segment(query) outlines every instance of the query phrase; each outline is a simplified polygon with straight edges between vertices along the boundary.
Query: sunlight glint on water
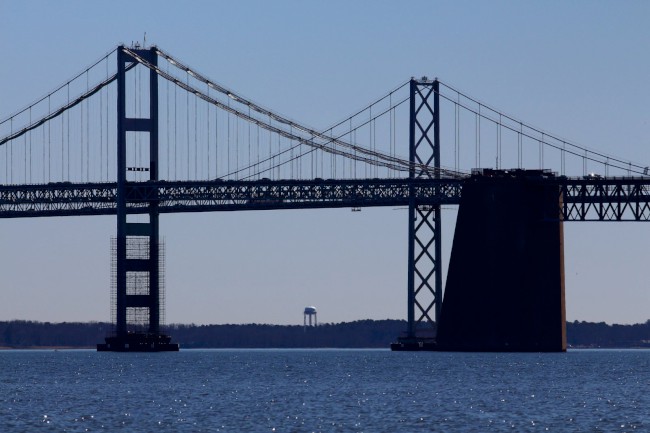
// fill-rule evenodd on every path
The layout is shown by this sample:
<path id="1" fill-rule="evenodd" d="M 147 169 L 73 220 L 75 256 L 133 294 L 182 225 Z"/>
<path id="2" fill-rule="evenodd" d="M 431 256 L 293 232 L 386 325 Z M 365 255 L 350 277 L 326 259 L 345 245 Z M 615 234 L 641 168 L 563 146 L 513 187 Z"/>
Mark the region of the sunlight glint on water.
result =
<path id="1" fill-rule="evenodd" d="M 647 431 L 650 427 L 650 351 L 574 351 L 564 354 L 509 354 L 393 353 L 386 350 L 188 350 L 177 353 L 143 354 L 97 353 L 93 351 L 0 351 L 0 430 L 4 432 L 45 431 L 225 431 L 230 432 L 355 431 L 532 431 Z"/>

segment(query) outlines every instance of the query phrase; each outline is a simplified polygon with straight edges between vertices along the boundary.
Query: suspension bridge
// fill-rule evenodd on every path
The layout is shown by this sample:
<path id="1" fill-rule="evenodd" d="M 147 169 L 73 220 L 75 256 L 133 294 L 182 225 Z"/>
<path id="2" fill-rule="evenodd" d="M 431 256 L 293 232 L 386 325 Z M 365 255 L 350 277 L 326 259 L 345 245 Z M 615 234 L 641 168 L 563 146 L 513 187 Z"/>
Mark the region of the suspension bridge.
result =
<path id="1" fill-rule="evenodd" d="M 647 166 L 587 148 L 512 117 L 439 80 L 425 77 L 410 79 L 328 128 L 313 128 L 267 108 L 195 70 L 159 47 L 119 46 L 46 95 L 0 121 L 0 218 L 94 215 L 117 215 L 116 237 L 112 241 L 111 311 L 114 331 L 97 350 L 179 350 L 161 330 L 164 320 L 164 247 L 159 238 L 159 215 L 167 213 L 346 207 L 401 206 L 408 207 L 408 274 L 405 282 L 408 326 L 394 350 L 565 350 L 563 221 L 650 221 L 650 179 Z M 460 205 L 444 298 L 441 253 L 441 206 Z"/>

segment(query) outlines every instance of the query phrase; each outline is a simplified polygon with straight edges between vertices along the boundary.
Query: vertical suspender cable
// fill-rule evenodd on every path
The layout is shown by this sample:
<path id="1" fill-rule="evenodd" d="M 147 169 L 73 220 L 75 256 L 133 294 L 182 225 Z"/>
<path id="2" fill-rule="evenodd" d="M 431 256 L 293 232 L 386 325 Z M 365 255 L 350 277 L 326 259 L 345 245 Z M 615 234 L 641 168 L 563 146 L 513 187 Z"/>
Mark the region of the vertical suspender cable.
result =
<path id="1" fill-rule="evenodd" d="M 170 107 L 170 102 L 169 87 L 170 83 L 169 80 L 165 80 L 166 84 L 166 122 L 165 126 L 166 132 L 166 141 L 167 159 L 166 163 L 167 167 L 167 173 L 166 180 L 170 180 L 170 166 L 171 164 L 170 159 L 171 155 L 170 132 L 170 117 L 169 113 Z M 167 62 L 167 71 L 169 74 L 169 62 Z"/>
<path id="2" fill-rule="evenodd" d="M 189 92 L 186 91 L 186 151 L 187 165 L 186 180 L 189 180 L 190 166 L 190 138 L 189 133 L 190 135 L 189 116 L 190 116 L 189 109 L 190 105 L 189 96 Z M 186 72 L 186 80 L 188 86 L 189 84 L 189 73 Z"/>
<path id="3" fill-rule="evenodd" d="M 458 103 L 455 103 L 454 106 L 454 167 L 456 172 L 458 169 L 458 143 L 459 139 L 458 135 Z"/>
<path id="4" fill-rule="evenodd" d="M 479 117 L 477 113 L 475 116 L 475 168 L 478 168 L 480 164 L 479 163 Z"/>
<path id="5" fill-rule="evenodd" d="M 68 140 L 67 144 L 68 158 L 67 164 L 68 170 L 68 177 L 64 180 L 70 181 L 70 169 L 70 112 L 66 111 L 67 115 L 68 114 L 67 118 L 68 122 L 67 129 Z M 68 83 L 68 105 L 70 102 L 70 83 Z"/>
<path id="6" fill-rule="evenodd" d="M 460 167 L 461 140 L 461 125 L 460 127 L 461 119 L 461 112 L 460 99 L 460 95 L 458 95 L 457 114 L 457 141 L 456 164 L 456 171 L 458 171 Z"/>
<path id="7" fill-rule="evenodd" d="M 84 181 L 84 169 L 83 171 L 84 163 L 84 103 L 82 102 L 79 106 L 79 167 L 79 181 L 82 182 Z"/>
<path id="8" fill-rule="evenodd" d="M 178 164 L 178 149 L 177 145 L 178 141 L 178 124 L 177 101 L 177 86 L 174 86 L 174 145 L 173 143 L 174 149 L 174 180 L 178 180 L 177 168 Z"/>
<path id="9" fill-rule="evenodd" d="M 23 183 L 28 183 L 27 180 L 27 149 L 28 145 L 27 140 L 27 134 L 25 134 L 24 137 L 24 146 L 23 144 L 24 154 L 23 168 L 24 174 Z"/>
<path id="10" fill-rule="evenodd" d="M 279 163 L 276 164 L 277 170 L 277 175 L 276 173 L 277 179 L 281 179 L 281 166 L 283 166 Z M 281 136 L 280 134 L 276 134 L 278 135 L 278 155 L 280 154 L 282 145 L 281 140 Z M 280 156 L 277 156 L 278 160 L 280 159 Z"/>
<path id="11" fill-rule="evenodd" d="M 48 122 L 48 182 L 52 181 L 51 180 L 51 128 L 52 122 Z M 48 115 L 51 114 L 51 102 L 50 95 L 48 95 Z"/>
<path id="12" fill-rule="evenodd" d="M 14 146 L 13 145 L 14 141 L 11 141 L 10 158 L 9 168 L 10 172 L 10 182 L 13 183 L 13 150 Z M 10 130 L 13 135 L 13 116 L 10 121 Z"/>
<path id="13" fill-rule="evenodd" d="M 83 102 L 79 104 L 80 114 L 80 121 L 79 125 L 80 139 L 79 143 L 80 145 L 79 160 L 80 164 L 79 169 L 80 169 L 79 176 L 80 181 L 82 182 L 84 181 L 83 177 L 84 173 L 83 169 L 84 153 L 84 104 Z"/>
<path id="14" fill-rule="evenodd" d="M 206 180 L 211 178 L 211 153 L 210 148 L 211 142 L 210 137 L 211 139 L 211 130 L 210 125 L 211 127 L 210 116 L 210 104 L 206 102 L 207 108 L 207 176 Z M 210 89 L 207 84 L 207 93 L 210 97 Z"/>
<path id="15" fill-rule="evenodd" d="M 265 132 L 268 134 L 269 138 L 269 176 L 273 177 L 273 168 L 274 158 L 272 158 L 273 152 L 273 133 L 272 135 L 270 131 Z M 269 114 L 269 126 L 271 123 L 271 117 Z"/>
<path id="16" fill-rule="evenodd" d="M 542 133 L 542 136 L 540 141 L 539 142 L 539 160 L 540 158 L 539 166 L 540 170 L 544 168 L 544 154 L 543 156 L 544 147 L 543 142 L 544 144 L 544 133 Z"/>
<path id="17" fill-rule="evenodd" d="M 269 131 L 267 131 L 268 136 L 269 140 L 269 155 L 268 159 L 269 163 L 269 174 L 272 178 L 273 174 L 272 170 L 273 168 L 274 158 L 271 156 L 273 155 L 272 150 L 272 133 Z M 272 124 L 272 120 L 270 114 L 268 124 L 270 125 Z"/>
<path id="18" fill-rule="evenodd" d="M 393 108 L 393 157 L 394 159 L 397 155 L 397 113 L 396 108 Z M 398 176 L 398 172 L 394 170 L 393 171 L 393 176 L 396 177 Z"/>
<path id="19" fill-rule="evenodd" d="M 374 153 L 373 142 L 373 131 L 372 110 L 372 105 L 370 105 L 369 108 L 369 145 L 372 153 L 373 151 Z M 373 171 L 374 167 L 371 165 L 368 167 L 370 172 L 369 174 L 371 177 L 375 177 Z M 370 159 L 372 162 L 372 157 Z"/>
<path id="20" fill-rule="evenodd" d="M 493 125 L 495 126 L 496 138 L 495 142 L 496 146 L 495 145 L 496 155 L 494 156 L 494 160 L 496 167 L 497 171 L 499 168 L 499 130 L 501 126 L 498 122 Z"/>
<path id="21" fill-rule="evenodd" d="M 137 66 L 136 69 L 133 74 L 134 78 L 134 84 L 133 93 L 134 97 L 133 102 L 133 116 L 137 118 L 139 115 L 138 102 L 139 104 L 139 91 L 140 87 L 138 84 L 138 79 L 140 76 L 141 67 Z M 138 152 L 140 149 L 140 135 L 142 134 L 136 132 L 134 138 L 132 145 L 133 145 L 133 158 L 132 165 L 135 167 L 139 167 L 139 163 Z M 139 180 L 139 172 L 134 172 L 135 178 Z M 128 147 L 128 141 L 127 144 Z"/>
<path id="22" fill-rule="evenodd" d="M 502 166 L 502 118 L 501 114 L 499 114 L 498 135 L 498 139 L 497 143 L 498 151 L 497 168 L 501 168 Z"/>
<path id="23" fill-rule="evenodd" d="M 394 111 L 392 107 L 392 91 L 389 95 L 389 110 L 390 108 L 389 115 L 389 154 L 392 159 L 393 155 L 393 117 Z M 388 170 L 388 176 L 389 178 L 393 176 L 393 174 L 389 168 Z"/>
<path id="24" fill-rule="evenodd" d="M 354 141 L 355 145 L 354 152 L 354 161 L 355 159 L 354 166 L 354 178 L 357 179 L 357 162 L 356 158 L 357 154 L 356 148 L 357 136 L 356 138 L 357 132 L 355 128 L 353 135 L 354 135 Z"/>
<path id="25" fill-rule="evenodd" d="M 197 140 L 198 132 L 198 98 L 195 96 L 193 96 L 195 101 L 194 108 L 194 168 L 195 172 L 193 178 L 194 179 L 198 179 L 199 174 L 198 165 L 198 138 Z"/>
<path id="26" fill-rule="evenodd" d="M 103 97 L 104 89 L 101 89 L 99 93 L 100 97 L 99 111 L 100 137 L 100 144 L 99 173 L 99 180 L 102 181 L 103 179 L 103 121 Z"/>
<path id="27" fill-rule="evenodd" d="M 32 132 L 30 129 L 29 134 L 29 183 L 32 183 Z M 29 124 L 33 123 L 32 122 L 32 109 L 30 106 L 29 113 Z"/>
<path id="28" fill-rule="evenodd" d="M 368 164 L 366 161 L 363 166 L 364 166 L 364 177 L 366 178 L 370 177 L 368 175 Z"/>
<path id="29" fill-rule="evenodd" d="M 257 177 L 259 180 L 260 174 L 259 166 L 260 156 L 260 127 L 258 123 L 257 128 L 257 136 L 256 134 L 257 148 L 256 155 L 255 172 Z"/>
<path id="30" fill-rule="evenodd" d="M 46 159 L 46 135 L 45 126 L 43 126 L 42 131 L 42 175 L 41 182 L 44 184 L 47 178 L 46 175 L 46 170 L 47 166 L 49 163 Z M 48 121 L 48 128 L 50 124 Z"/>
<path id="31" fill-rule="evenodd" d="M 542 140 L 541 151 L 542 169 L 544 168 L 544 156 L 545 150 L 544 146 L 545 144 L 545 140 L 544 133 L 542 133 Z"/>
<path id="32" fill-rule="evenodd" d="M 290 148 L 290 159 L 289 163 L 290 167 L 290 179 L 294 179 L 294 158 L 293 160 L 294 154 L 294 147 L 292 142 L 290 140 L 289 144 Z M 293 134 L 293 127 L 294 126 L 290 125 L 290 132 L 292 136 Z"/>
<path id="33" fill-rule="evenodd" d="M 199 165 L 199 161 L 198 157 L 199 151 L 199 145 L 197 137 L 199 133 L 198 124 L 199 112 L 198 114 L 199 108 L 199 99 L 194 95 L 194 179 L 198 179 L 199 173 L 200 173 L 198 165 Z"/>
<path id="34" fill-rule="evenodd" d="M 477 168 L 481 168 L 481 104 L 478 105 L 477 124 Z"/>
<path id="35" fill-rule="evenodd" d="M 89 98 L 86 98 L 86 143 L 87 147 L 86 158 L 86 181 L 90 181 L 90 176 L 89 172 L 90 168 L 90 130 L 89 126 L 90 120 L 90 102 Z M 90 90 L 89 86 L 89 76 L 88 71 L 86 71 L 87 85 L 86 93 Z"/>
<path id="36" fill-rule="evenodd" d="M 61 180 L 62 182 L 65 178 L 64 173 L 64 156 L 65 152 L 64 147 L 64 141 L 65 143 L 64 135 L 65 127 L 64 122 L 64 118 L 66 113 L 62 113 L 61 116 Z"/>
<path id="37" fill-rule="evenodd" d="M 373 145 L 376 151 L 376 119 L 373 123 L 373 141 L 375 141 L 375 143 Z M 375 168 L 375 177 L 378 177 L 379 175 L 379 165 L 377 164 L 378 162 L 378 155 L 375 155 L 375 163 L 376 161 Z"/>
<path id="38" fill-rule="evenodd" d="M 111 141 L 109 137 L 108 120 L 108 113 L 110 113 L 108 100 L 110 100 L 109 88 L 110 87 L 106 86 L 106 180 L 110 179 L 109 178 L 108 169 L 109 154 L 110 144 Z M 108 80 L 108 56 L 106 59 L 106 77 Z"/>
<path id="39" fill-rule="evenodd" d="M 219 139 L 219 110 L 217 106 L 215 109 L 215 166 L 215 178 L 219 178 L 219 169 L 218 171 L 219 163 L 219 145 L 218 147 Z"/>
<path id="40" fill-rule="evenodd" d="M 5 178 L 5 183 L 11 183 L 9 179 L 9 146 L 11 146 L 13 141 L 9 141 L 9 142 L 5 144 L 5 173 L 4 180 Z M 10 121 L 10 133 L 13 134 L 13 118 L 11 118 Z"/>
<path id="41" fill-rule="evenodd" d="M 135 70 L 133 73 L 133 111 L 132 117 L 138 117 L 138 84 L 137 82 L 138 78 L 138 74 Z M 138 159 L 137 156 L 138 146 L 140 138 L 140 134 L 135 132 L 135 135 L 131 134 L 132 140 L 131 145 L 133 149 L 133 159 L 131 163 L 132 166 L 137 166 Z M 129 135 L 127 132 L 127 144 L 126 142 L 127 155 L 128 155 L 129 145 L 128 139 Z M 129 177 L 128 167 L 126 176 Z M 139 69 L 136 65 L 136 70 L 139 71 Z M 136 178 L 138 174 L 137 171 L 135 174 Z M 128 163 L 128 156 L 127 157 L 127 165 Z M 128 89 L 126 92 L 128 93 Z"/>
<path id="42" fill-rule="evenodd" d="M 80 105 L 86 105 L 86 111 L 85 124 L 82 124 L 82 131 L 85 125 L 86 130 L 85 134 L 86 156 L 86 167 L 85 165 L 86 173 L 86 181 L 89 181 L 89 148 L 90 150 L 89 143 L 90 140 L 89 135 L 89 125 L 90 111 L 89 100 L 87 97 L 84 102 Z M 87 85 L 86 92 L 88 92 L 89 88 L 89 81 L 88 70 L 86 70 L 86 81 Z M 83 139 L 82 141 L 82 147 L 84 144 Z"/>
<path id="43" fill-rule="evenodd" d="M 519 123 L 519 168 L 523 168 L 524 162 L 524 127 L 520 121 Z"/>
<path id="44" fill-rule="evenodd" d="M 248 168 L 247 172 L 249 177 L 251 176 L 251 171 L 252 167 L 251 160 L 252 162 L 251 153 L 251 123 L 247 121 L 248 133 L 247 137 L 248 143 L 248 159 L 247 164 Z M 248 114 L 250 118 L 250 106 L 248 106 Z"/>

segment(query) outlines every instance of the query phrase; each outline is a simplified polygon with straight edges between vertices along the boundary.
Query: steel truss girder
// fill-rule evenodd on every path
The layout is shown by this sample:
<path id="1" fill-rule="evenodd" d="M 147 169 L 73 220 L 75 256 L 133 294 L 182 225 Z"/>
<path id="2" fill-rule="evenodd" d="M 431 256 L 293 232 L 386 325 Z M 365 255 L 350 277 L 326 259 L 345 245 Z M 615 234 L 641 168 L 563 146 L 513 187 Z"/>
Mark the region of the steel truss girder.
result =
<path id="1" fill-rule="evenodd" d="M 422 215 L 416 213 L 417 222 L 426 218 L 431 224 L 431 215 L 425 213 L 437 205 L 456 205 L 460 202 L 463 180 L 453 179 L 421 179 L 326 180 L 232 181 L 129 182 L 127 186 L 129 213 L 148 213 L 147 202 L 160 200 L 160 213 L 320 208 L 351 207 L 408 206 L 412 193 L 419 205 Z M 565 221 L 650 221 L 650 178 L 631 177 L 627 178 L 585 180 L 576 178 L 552 179 L 540 181 L 557 184 L 563 199 L 559 214 L 544 216 L 548 218 L 561 218 Z M 116 215 L 117 183 L 54 183 L 41 185 L 0 185 L 0 218 L 18 218 L 83 215 Z"/>
<path id="2" fill-rule="evenodd" d="M 341 180 L 231 181 L 133 182 L 127 183 L 126 190 L 128 213 L 148 213 L 148 203 L 159 201 L 159 213 L 319 208 L 397 206 L 407 206 L 412 193 L 422 206 L 447 205 L 459 204 L 462 180 L 454 179 L 374 179 L 370 180 Z M 0 186 L 0 218 L 11 218 L 86 215 L 115 215 L 117 203 L 117 183 L 85 184 L 60 184 Z"/>
<path id="3" fill-rule="evenodd" d="M 564 221 L 650 221 L 650 178 L 636 178 L 615 178 L 607 179 L 603 178 L 589 179 L 560 179 L 560 192 L 563 198 L 561 216 Z"/>

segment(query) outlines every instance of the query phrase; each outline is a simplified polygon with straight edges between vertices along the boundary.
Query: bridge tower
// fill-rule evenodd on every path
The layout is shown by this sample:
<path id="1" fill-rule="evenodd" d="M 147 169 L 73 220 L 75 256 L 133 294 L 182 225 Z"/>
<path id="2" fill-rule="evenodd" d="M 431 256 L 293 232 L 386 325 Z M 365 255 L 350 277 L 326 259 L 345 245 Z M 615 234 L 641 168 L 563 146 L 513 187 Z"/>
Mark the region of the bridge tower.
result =
<path id="1" fill-rule="evenodd" d="M 158 181 L 158 78 L 155 70 L 150 70 L 148 75 L 149 87 L 149 117 L 127 117 L 126 100 L 126 71 L 138 60 L 121 46 L 117 49 L 117 236 L 115 242 L 115 283 L 116 287 L 114 312 L 115 322 L 115 335 L 106 338 L 106 344 L 98 344 L 98 351 L 178 351 L 178 345 L 170 342 L 170 337 L 160 333 L 161 290 L 159 223 L 159 203 L 155 199 L 147 204 L 147 222 L 133 222 L 129 220 L 130 210 L 128 203 L 128 186 L 127 171 L 148 172 L 148 180 Z M 148 166 L 139 166 L 129 167 L 127 163 L 128 144 L 133 144 L 133 140 L 127 140 L 127 133 L 148 135 Z M 157 66 L 157 55 L 155 47 L 144 49 L 137 48 L 129 50 L 152 65 Z M 143 318 L 147 321 L 145 330 L 128 327 Z M 147 161 L 139 161 L 144 165 Z"/>
<path id="2" fill-rule="evenodd" d="M 436 322 L 439 318 L 442 304 L 441 245 L 441 205 L 424 205 L 418 202 L 413 184 L 410 188 L 408 214 L 408 249 L 407 318 L 408 322 L 406 336 L 399 339 L 396 350 L 418 350 L 434 344 Z M 433 178 L 440 179 L 439 81 L 423 78 L 410 80 L 409 160 L 411 164 L 409 175 L 410 179 Z M 435 171 L 421 169 L 424 166 L 433 166 Z"/>

